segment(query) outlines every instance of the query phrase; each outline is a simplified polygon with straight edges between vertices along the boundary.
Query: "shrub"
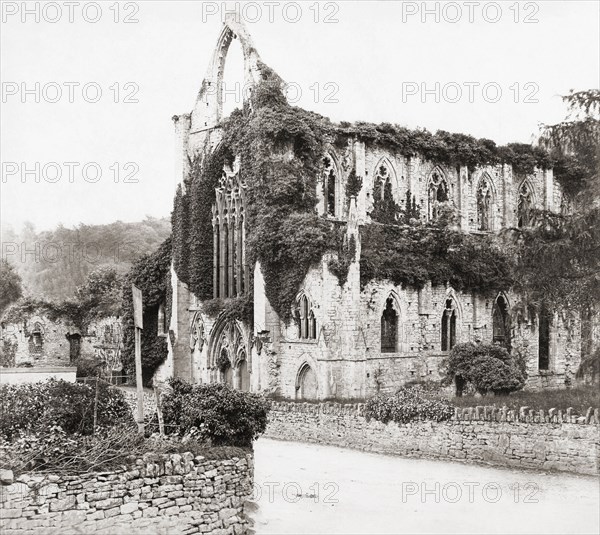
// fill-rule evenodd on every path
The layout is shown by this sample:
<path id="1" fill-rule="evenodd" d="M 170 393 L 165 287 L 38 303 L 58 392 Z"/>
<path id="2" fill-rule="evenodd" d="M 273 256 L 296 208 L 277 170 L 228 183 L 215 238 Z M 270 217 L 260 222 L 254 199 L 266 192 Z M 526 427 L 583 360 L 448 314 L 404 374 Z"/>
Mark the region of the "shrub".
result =
<path id="1" fill-rule="evenodd" d="M 469 342 L 456 345 L 452 350 L 448 359 L 444 362 L 445 372 L 445 382 L 448 384 L 454 381 L 457 387 L 457 395 L 461 395 L 465 385 L 469 383 L 481 394 L 492 392 L 496 394 L 506 394 L 524 388 L 526 377 L 526 367 L 525 360 L 522 354 L 517 352 L 511 354 L 504 347 L 494 344 L 476 344 Z"/>
<path id="2" fill-rule="evenodd" d="M 50 429 L 57 427 L 67 434 L 77 434 L 88 435 L 94 431 L 94 411 L 96 392 L 96 386 L 51 379 L 46 382 L 18 385 L 0 385 L 0 437 L 10 440 L 24 433 L 42 434 L 49 433 Z M 132 421 L 131 411 L 121 392 L 99 381 L 96 411 L 96 426 L 107 427 Z"/>
<path id="3" fill-rule="evenodd" d="M 368 400 L 365 405 L 365 416 L 367 420 L 374 419 L 386 423 L 393 421 L 399 423 L 406 423 L 417 420 L 425 420 L 442 421 L 450 419 L 454 413 L 454 407 L 446 400 L 427 398 L 427 393 L 423 391 L 421 386 L 401 387 L 395 394 L 380 394 Z"/>
<path id="4" fill-rule="evenodd" d="M 264 432 L 267 422 L 267 414 L 270 408 L 270 402 L 260 395 L 240 391 L 223 384 L 213 384 L 191 385 L 179 379 L 169 381 L 173 390 L 163 398 L 163 416 L 166 429 L 175 429 L 181 437 L 185 435 L 218 446 L 250 447 L 254 439 Z"/>

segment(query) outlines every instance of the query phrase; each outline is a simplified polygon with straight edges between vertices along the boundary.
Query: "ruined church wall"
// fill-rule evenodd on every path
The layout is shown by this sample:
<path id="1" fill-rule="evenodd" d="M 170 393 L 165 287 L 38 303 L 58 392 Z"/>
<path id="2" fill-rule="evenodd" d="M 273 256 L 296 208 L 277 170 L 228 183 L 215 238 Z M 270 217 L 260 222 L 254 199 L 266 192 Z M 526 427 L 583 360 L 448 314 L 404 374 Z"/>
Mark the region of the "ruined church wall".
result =
<path id="1" fill-rule="evenodd" d="M 0 329 L 0 342 L 2 346 L 4 365 L 8 367 L 30 366 L 36 368 L 68 367 L 76 365 L 71 360 L 71 344 L 68 336 L 80 335 L 79 359 L 96 359 L 105 362 L 109 370 L 117 372 L 123 369 L 120 356 L 122 347 L 122 325 L 119 317 L 110 317 L 100 318 L 90 323 L 85 332 L 81 332 L 68 322 L 61 319 L 50 320 L 45 314 L 34 314 L 16 323 L 3 323 Z M 34 336 L 34 332 L 39 330 L 40 336 Z"/>
<path id="2" fill-rule="evenodd" d="M 492 227 L 494 231 L 517 225 L 517 206 L 520 186 L 526 179 L 532 188 L 535 208 L 560 211 L 562 199 L 560 187 L 554 180 L 552 170 L 536 170 L 526 176 L 515 172 L 509 165 L 487 166 L 475 169 L 436 164 L 417 155 L 410 158 L 378 146 L 355 141 L 342 151 L 331 150 L 339 161 L 353 160 L 357 176 L 363 180 L 362 191 L 356 196 L 361 221 L 368 221 L 367 215 L 373 208 L 373 196 L 374 180 L 378 169 L 382 164 L 388 166 L 392 179 L 392 192 L 395 202 L 403 209 L 408 188 L 420 207 L 423 219 L 427 219 L 429 178 L 436 167 L 445 176 L 450 187 L 449 198 L 458 211 L 460 227 L 464 230 L 477 231 L 477 190 L 481 177 L 485 174 L 490 178 L 493 195 L 492 218 Z M 345 184 L 349 175 L 349 166 L 339 165 L 339 171 Z"/>
<path id="3" fill-rule="evenodd" d="M 357 263 L 351 265 L 346 283 L 343 288 L 339 286 L 338 280 L 329 270 L 327 266 L 331 256 L 326 254 L 318 268 L 314 268 L 308 273 L 301 290 L 309 299 L 316 317 L 317 335 L 315 340 L 300 339 L 297 324 L 293 322 L 286 326 L 281 324 L 281 333 L 279 357 L 281 394 L 287 398 L 295 399 L 297 395 L 298 373 L 304 364 L 311 366 L 317 376 L 320 398 L 337 396 L 358 397 L 364 394 L 362 376 L 364 365 L 362 355 L 361 331 L 357 328 L 359 321 L 360 311 L 355 305 L 355 300 L 359 290 L 359 271 Z"/>

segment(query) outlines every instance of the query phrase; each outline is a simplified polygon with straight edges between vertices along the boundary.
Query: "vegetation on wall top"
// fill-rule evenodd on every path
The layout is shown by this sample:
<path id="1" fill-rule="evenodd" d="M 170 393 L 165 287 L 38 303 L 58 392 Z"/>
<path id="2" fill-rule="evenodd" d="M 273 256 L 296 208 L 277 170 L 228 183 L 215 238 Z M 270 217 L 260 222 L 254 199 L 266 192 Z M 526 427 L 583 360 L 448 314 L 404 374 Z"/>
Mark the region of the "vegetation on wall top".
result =
<path id="1" fill-rule="evenodd" d="M 121 312 L 121 298 L 120 291 L 122 279 L 115 269 L 107 267 L 102 267 L 90 273 L 84 283 L 76 289 L 74 297 L 57 302 L 52 300 L 27 296 L 19 300 L 8 307 L 2 317 L 4 323 L 21 323 L 38 314 L 44 315 L 51 321 L 63 321 L 85 333 L 90 323 L 95 320 L 112 316 L 119 316 Z"/>
<path id="2" fill-rule="evenodd" d="M 413 130 L 390 124 L 345 123 L 335 124 L 323 116 L 288 105 L 282 92 L 280 77 L 261 63 L 264 82 L 255 87 L 250 102 L 222 122 L 222 141 L 215 152 L 193 162 L 185 188 L 177 191 L 173 216 L 173 245 L 175 268 L 179 277 L 199 299 L 206 300 L 213 298 L 212 206 L 224 163 L 231 164 L 235 155 L 241 158 L 241 177 L 247 186 L 246 254 L 250 268 L 259 260 L 264 278 L 267 297 L 281 318 L 287 321 L 291 318 L 295 297 L 310 268 L 316 266 L 328 251 L 338 256 L 328 264 L 342 285 L 346 280 L 349 265 L 353 259 L 343 233 L 329 220 L 316 214 L 316 185 L 323 173 L 323 159 L 329 146 L 344 147 L 354 139 L 379 146 L 406 157 L 421 157 L 436 164 L 467 167 L 471 170 L 486 165 L 510 164 L 515 173 L 531 173 L 536 168 L 549 168 L 556 164 L 556 157 L 543 148 L 517 143 L 500 146 L 490 140 L 442 131 Z M 454 288 L 487 294 L 509 288 L 514 280 L 514 267 L 510 258 L 491 237 L 466 235 L 441 225 L 426 226 L 418 224 L 419 209 L 409 192 L 403 210 L 395 203 L 387 184 L 384 191 L 376 195 L 372 218 L 386 225 L 373 225 L 362 228 L 361 284 L 377 278 L 387 278 L 398 284 L 420 287 L 429 279 L 435 284 L 451 283 Z M 362 184 L 354 169 L 349 172 L 346 202 L 360 191 Z"/>

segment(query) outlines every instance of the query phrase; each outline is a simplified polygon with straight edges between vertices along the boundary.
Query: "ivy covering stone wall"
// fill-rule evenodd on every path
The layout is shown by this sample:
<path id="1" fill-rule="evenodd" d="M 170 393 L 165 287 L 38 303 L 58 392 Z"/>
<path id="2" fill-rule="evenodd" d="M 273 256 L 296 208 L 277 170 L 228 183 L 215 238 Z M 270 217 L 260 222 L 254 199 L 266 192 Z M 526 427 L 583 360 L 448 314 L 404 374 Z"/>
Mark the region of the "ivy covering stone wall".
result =
<path id="1" fill-rule="evenodd" d="M 472 170 L 478 166 L 510 164 L 517 173 L 530 173 L 535 168 L 550 168 L 553 162 L 549 154 L 540 148 L 522 144 L 497 146 L 494 141 L 440 131 L 434 134 L 424 130 L 413 130 L 389 124 L 345 123 L 335 124 L 325 117 L 289 105 L 284 96 L 280 77 L 265 65 L 259 64 L 265 81 L 254 88 L 250 102 L 221 123 L 222 140 L 214 152 L 200 155 L 191 163 L 189 175 L 176 194 L 173 213 L 173 256 L 176 274 L 200 300 L 213 298 L 213 248 L 212 207 L 224 162 L 231 165 L 236 156 L 241 159 L 240 174 L 247 187 L 246 254 L 250 266 L 259 260 L 265 281 L 265 290 L 269 301 L 281 318 L 290 321 L 293 302 L 308 271 L 320 261 L 326 252 L 338 254 L 331 267 L 341 284 L 345 283 L 351 258 L 346 258 L 349 247 L 333 222 L 315 213 L 317 185 L 328 146 L 344 147 L 351 139 L 382 147 L 406 157 L 418 155 L 434 163 L 455 166 L 466 165 Z M 427 278 L 442 283 L 450 280 L 459 287 L 488 292 L 509 288 L 511 282 L 508 258 L 483 239 L 470 240 L 453 231 L 442 244 L 434 244 L 442 230 L 419 227 L 411 233 L 392 225 L 390 230 L 364 230 L 364 234 L 373 234 L 380 251 L 392 248 L 403 257 L 406 273 L 389 272 L 377 256 L 375 246 L 363 250 L 364 283 L 370 278 L 389 276 L 406 284 L 422 285 Z M 348 179 L 345 203 L 360 191 L 362 181 L 352 169 Z M 414 254 L 406 254 L 406 240 L 396 243 L 402 231 L 415 242 L 409 246 Z M 425 241 L 433 246 L 416 253 Z"/>

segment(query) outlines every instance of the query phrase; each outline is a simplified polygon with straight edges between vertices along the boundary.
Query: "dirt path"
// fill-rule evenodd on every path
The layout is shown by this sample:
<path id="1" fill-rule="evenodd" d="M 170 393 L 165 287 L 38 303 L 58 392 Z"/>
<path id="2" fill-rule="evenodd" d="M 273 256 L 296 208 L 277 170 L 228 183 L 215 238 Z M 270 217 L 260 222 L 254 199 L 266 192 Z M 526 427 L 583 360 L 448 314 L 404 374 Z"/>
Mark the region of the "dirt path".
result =
<path id="1" fill-rule="evenodd" d="M 600 519 L 599 481 L 595 478 L 502 469 L 435 461 L 408 459 L 317 445 L 275 441 L 262 438 L 255 445 L 255 510 L 252 514 L 257 534 L 300 534 L 333 533 L 344 534 L 389 533 L 518 533 L 525 534 L 544 533 L 599 533 Z"/>

